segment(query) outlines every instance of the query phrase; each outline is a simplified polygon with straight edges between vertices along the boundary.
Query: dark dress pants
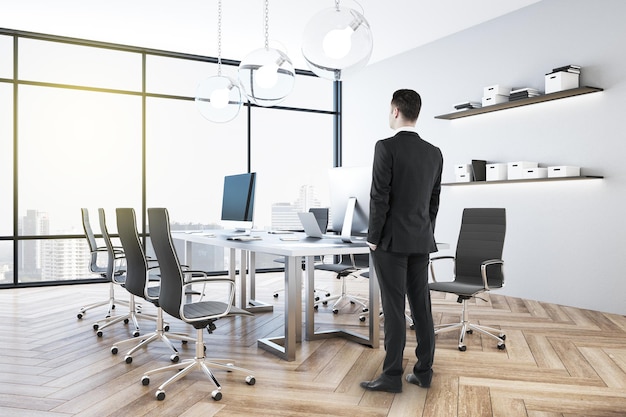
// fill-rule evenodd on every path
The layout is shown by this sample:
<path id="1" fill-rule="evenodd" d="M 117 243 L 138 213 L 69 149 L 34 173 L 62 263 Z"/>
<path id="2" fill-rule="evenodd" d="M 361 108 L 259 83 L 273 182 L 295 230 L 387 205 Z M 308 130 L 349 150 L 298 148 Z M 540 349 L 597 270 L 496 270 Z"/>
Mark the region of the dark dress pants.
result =
<path id="1" fill-rule="evenodd" d="M 384 251 L 379 248 L 372 252 L 376 272 L 380 288 L 382 307 L 384 315 L 384 343 L 386 355 L 383 367 L 383 374 L 390 378 L 397 378 L 403 375 L 402 360 L 406 341 L 405 296 L 408 300 L 414 322 L 417 345 L 416 352 L 417 362 L 413 368 L 415 374 L 431 370 L 433 362 L 435 347 L 435 338 L 432 315 L 430 293 L 428 285 L 428 270 L 429 254 L 403 254 Z"/>

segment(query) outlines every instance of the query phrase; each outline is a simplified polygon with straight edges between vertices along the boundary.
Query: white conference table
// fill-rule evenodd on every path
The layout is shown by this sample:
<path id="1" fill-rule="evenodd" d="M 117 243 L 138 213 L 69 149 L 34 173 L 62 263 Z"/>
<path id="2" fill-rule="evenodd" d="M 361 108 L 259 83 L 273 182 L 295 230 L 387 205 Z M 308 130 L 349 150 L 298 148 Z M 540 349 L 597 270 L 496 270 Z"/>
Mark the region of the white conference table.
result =
<path id="1" fill-rule="evenodd" d="M 285 257 L 284 337 L 267 338 L 258 340 L 258 346 L 288 361 L 294 361 L 296 357 L 296 344 L 302 342 L 302 259 L 305 259 L 305 315 L 304 340 L 313 340 L 332 337 L 343 337 L 373 348 L 379 348 L 380 319 L 378 314 L 370 314 L 369 326 L 367 335 L 341 329 L 317 332 L 314 329 L 314 269 L 313 264 L 315 256 L 354 254 L 365 254 L 370 252 L 364 240 L 353 243 L 343 243 L 339 237 L 335 238 L 314 239 L 308 238 L 302 233 L 283 235 L 264 232 L 252 232 L 254 236 L 260 236 L 261 240 L 241 241 L 226 239 L 236 233 L 231 230 L 207 230 L 200 232 L 172 232 L 172 238 L 186 241 L 184 259 L 186 264 L 193 266 L 193 261 L 190 257 L 192 243 L 212 245 L 230 249 L 229 277 L 236 279 L 236 251 L 240 250 L 240 307 L 255 311 L 264 311 L 272 307 L 255 300 L 255 253 L 264 253 Z M 380 311 L 379 304 L 379 290 L 374 268 L 371 268 L 369 282 L 369 311 L 374 312 Z M 250 300 L 247 299 L 247 281 L 246 272 L 249 268 L 250 278 Z M 282 241 L 281 236 L 299 237 L 294 241 Z M 249 254 L 250 266 L 246 267 Z"/>

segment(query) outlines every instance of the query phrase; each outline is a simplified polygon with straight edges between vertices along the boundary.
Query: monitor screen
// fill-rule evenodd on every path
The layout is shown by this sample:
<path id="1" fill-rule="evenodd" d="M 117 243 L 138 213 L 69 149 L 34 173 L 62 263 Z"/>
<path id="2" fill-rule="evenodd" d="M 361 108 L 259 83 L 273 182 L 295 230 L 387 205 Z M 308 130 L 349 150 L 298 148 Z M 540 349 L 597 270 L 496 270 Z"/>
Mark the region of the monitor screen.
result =
<path id="1" fill-rule="evenodd" d="M 361 166 L 357 167 L 341 167 L 329 169 L 331 226 L 332 230 L 336 232 L 341 232 L 342 235 L 363 235 L 367 233 L 369 217 L 369 206 L 372 171 L 370 166 Z M 344 223 L 350 220 L 350 214 L 351 218 L 350 224 L 346 224 L 344 229 Z M 354 203 L 354 208 L 352 212 L 352 203 Z"/>
<path id="2" fill-rule="evenodd" d="M 225 176 L 224 182 L 221 219 L 225 221 L 246 222 L 252 222 L 253 218 L 255 189 L 255 185 L 256 173 L 246 173 L 242 174 Z"/>

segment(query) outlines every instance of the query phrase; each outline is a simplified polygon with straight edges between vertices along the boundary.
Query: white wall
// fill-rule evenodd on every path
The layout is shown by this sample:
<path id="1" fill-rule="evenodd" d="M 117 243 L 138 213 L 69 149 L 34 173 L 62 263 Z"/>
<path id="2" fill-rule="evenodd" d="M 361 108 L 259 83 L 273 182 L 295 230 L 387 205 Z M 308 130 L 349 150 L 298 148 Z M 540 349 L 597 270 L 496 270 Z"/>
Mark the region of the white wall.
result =
<path id="1" fill-rule="evenodd" d="M 456 243 L 462 208 L 467 207 L 506 207 L 508 223 L 504 254 L 507 284 L 502 294 L 626 315 L 626 225 L 624 209 L 626 201 L 626 139 L 624 134 L 626 107 L 626 4 L 623 0 L 544 0 L 524 9 L 368 67 L 354 78 L 344 82 L 344 166 L 370 164 L 375 141 L 390 135 L 387 119 L 391 94 L 396 88 L 413 88 L 422 95 L 423 107 L 417 126 L 423 138 L 440 147 L 444 155 L 444 182 L 454 182 L 453 165 L 481 158 L 491 162 L 538 161 L 542 166 L 563 165 L 581 166 L 584 174 L 605 176 L 603 180 L 454 187 L 444 187 L 436 233 L 439 241 Z M 453 112 L 453 104 L 466 100 L 480 100 L 485 86 L 500 84 L 516 88 L 531 87 L 544 91 L 544 74 L 567 63 L 582 65 L 581 84 L 605 88 L 602 92 L 449 121 L 434 119 L 435 115 Z"/>

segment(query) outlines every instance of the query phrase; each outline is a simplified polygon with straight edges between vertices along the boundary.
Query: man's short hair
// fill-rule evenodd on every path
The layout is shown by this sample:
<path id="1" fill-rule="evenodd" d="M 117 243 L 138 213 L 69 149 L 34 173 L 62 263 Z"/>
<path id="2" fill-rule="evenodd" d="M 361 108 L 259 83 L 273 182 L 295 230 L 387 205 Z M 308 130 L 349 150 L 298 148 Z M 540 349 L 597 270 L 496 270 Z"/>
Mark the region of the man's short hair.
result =
<path id="1" fill-rule="evenodd" d="M 408 89 L 401 89 L 394 92 L 391 103 L 393 106 L 397 107 L 404 117 L 406 119 L 410 121 L 416 121 L 419 115 L 421 108 L 421 97 L 416 91 Z"/>

